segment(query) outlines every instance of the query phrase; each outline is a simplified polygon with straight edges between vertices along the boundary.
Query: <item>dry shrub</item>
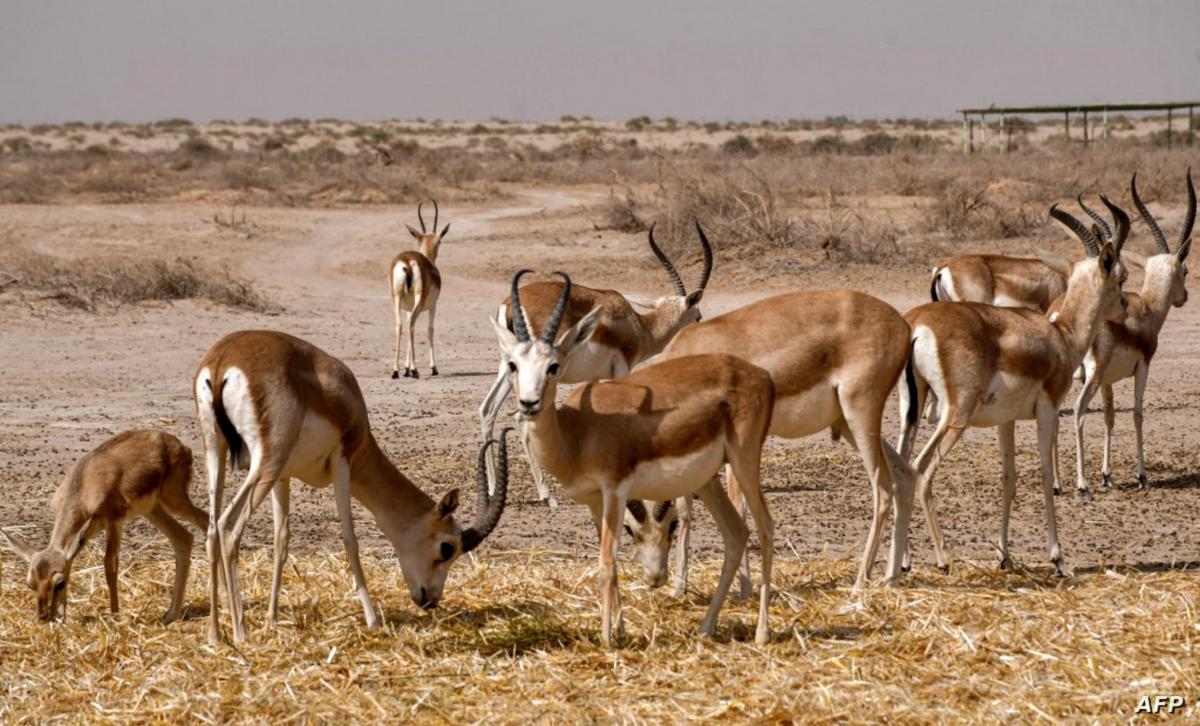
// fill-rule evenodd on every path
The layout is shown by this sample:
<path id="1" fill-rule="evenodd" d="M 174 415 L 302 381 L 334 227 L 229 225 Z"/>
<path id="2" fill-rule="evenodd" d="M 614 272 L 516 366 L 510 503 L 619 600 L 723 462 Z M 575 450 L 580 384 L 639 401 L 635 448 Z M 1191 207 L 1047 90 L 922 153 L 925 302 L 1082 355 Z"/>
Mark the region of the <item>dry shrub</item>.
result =
<path id="1" fill-rule="evenodd" d="M 213 269 L 182 258 L 171 260 L 110 257 L 63 258 L 31 252 L 11 255 L 0 261 L 0 274 L 4 274 L 5 288 L 42 293 L 45 298 L 55 300 L 69 307 L 94 311 L 105 305 L 118 305 L 148 301 L 167 301 L 202 298 L 235 308 L 260 312 L 269 311 L 273 307 L 254 289 L 250 282 L 234 275 L 227 269 Z"/>
<path id="2" fill-rule="evenodd" d="M 626 189 L 624 196 L 618 196 L 615 190 L 611 190 L 608 199 L 597 208 L 600 215 L 599 221 L 593 223 L 596 230 L 611 230 L 629 233 L 639 232 L 647 229 L 647 224 L 638 213 L 640 205 L 636 200 L 632 189 Z"/>

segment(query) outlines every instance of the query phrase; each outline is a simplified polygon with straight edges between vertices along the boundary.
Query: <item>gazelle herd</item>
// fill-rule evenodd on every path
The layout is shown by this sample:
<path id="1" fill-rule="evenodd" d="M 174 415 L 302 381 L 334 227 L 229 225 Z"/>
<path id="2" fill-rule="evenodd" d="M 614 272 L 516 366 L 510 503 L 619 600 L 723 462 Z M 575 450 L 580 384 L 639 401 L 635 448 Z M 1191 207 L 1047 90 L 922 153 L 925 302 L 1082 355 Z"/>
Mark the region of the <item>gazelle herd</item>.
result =
<path id="1" fill-rule="evenodd" d="M 631 535 L 649 586 L 667 583 L 669 551 L 678 538 L 675 592 L 685 592 L 693 494 L 707 507 L 721 532 L 725 559 L 699 633 L 710 636 L 740 566 L 740 594 L 758 594 L 757 642 L 767 642 L 775 527 L 764 497 L 760 466 L 766 436 L 794 439 L 829 430 L 858 450 L 870 488 L 874 510 L 853 588 L 867 587 L 889 515 L 894 515 L 884 583 L 895 584 L 911 565 L 907 542 L 914 499 L 920 495 L 939 567 L 949 569 L 950 558 L 937 515 L 933 483 L 939 465 L 969 427 L 997 428 L 1002 469 L 998 544 L 1001 568 L 1009 569 L 1008 524 L 1016 486 L 1015 421 L 1036 420 L 1049 558 L 1060 576 L 1069 574 L 1057 533 L 1054 495 L 1059 484 L 1056 439 L 1060 408 L 1078 370 L 1083 380 L 1074 408 L 1078 493 L 1090 501 L 1083 446 L 1083 413 L 1098 389 L 1103 395 L 1106 427 L 1101 478 L 1109 489 L 1114 383 L 1133 377 L 1138 486 L 1148 487 L 1143 454 L 1143 400 L 1149 370 L 1168 311 L 1187 302 L 1186 274 L 1197 200 L 1188 169 L 1188 210 L 1173 250 L 1138 194 L 1135 174 L 1129 194 L 1157 249 L 1145 259 L 1124 248 L 1132 230 L 1129 215 L 1102 194 L 1112 224 L 1077 198 L 1090 226 L 1054 205 L 1049 214 L 1082 242 L 1085 255 L 1074 261 L 1041 252 L 1040 259 L 985 255 L 958 256 L 933 268 L 929 302 L 903 314 L 868 294 L 846 289 L 798 291 L 770 297 L 703 321 L 699 307 L 713 268 L 713 247 L 696 221 L 704 268 L 691 293 L 649 229 L 649 246 L 671 280 L 673 292 L 641 311 L 621 293 L 575 285 L 569 275 L 520 285 L 530 269 L 520 269 L 508 281 L 510 293 L 489 320 L 499 344 L 500 370 L 478 409 L 482 435 L 474 473 L 478 504 L 470 527 L 456 522 L 457 488 L 435 501 L 403 475 L 376 443 L 358 380 L 343 362 L 301 339 L 275 331 L 235 331 L 216 342 L 195 368 L 192 387 L 203 447 L 211 517 L 188 499 L 193 453 L 170 434 L 148 431 L 121 433 L 78 461 L 52 498 L 55 521 L 49 546 L 40 552 L 14 533 L 1 530 L 10 548 L 26 561 L 39 619 L 64 618 L 72 563 L 91 534 L 107 532 L 105 563 L 112 612 L 117 612 L 117 560 L 123 522 L 143 515 L 170 539 L 176 555 L 175 583 L 166 623 L 181 617 L 194 537 L 173 517 L 179 517 L 205 532 L 209 571 L 209 641 L 219 643 L 221 589 L 230 613 L 234 643 L 247 638 L 237 558 L 250 515 L 271 495 L 274 523 L 273 576 L 266 619 L 274 625 L 289 544 L 290 481 L 331 488 L 352 579 L 368 628 L 383 622 L 364 577 L 350 502 L 357 499 L 395 549 L 409 596 L 420 609 L 439 605 L 450 566 L 494 532 L 506 507 L 509 473 L 506 433 L 494 440 L 494 425 L 510 392 L 516 392 L 516 420 L 540 501 L 557 504 L 541 470 L 551 473 L 568 499 L 587 505 L 599 536 L 601 642 L 610 647 L 623 631 L 616 560 L 622 529 Z M 427 314 L 430 373 L 437 376 L 433 323 L 443 283 L 436 259 L 450 224 L 439 231 L 436 201 L 433 229 L 407 227 L 419 247 L 396 255 L 387 275 L 396 331 L 393 378 L 399 378 L 403 327 L 409 328 L 403 377 L 417 379 L 414 323 Z M 894 388 L 898 391 L 901 431 L 895 448 L 884 439 L 883 416 Z M 762 556 L 757 588 L 749 570 L 747 510 L 754 520 Z M 926 405 L 937 426 L 912 463 L 921 411 Z M 1140 293 L 1122 292 L 1127 264 L 1145 271 Z M 225 501 L 228 472 L 240 478 Z M 559 401 L 559 385 L 580 384 Z"/>

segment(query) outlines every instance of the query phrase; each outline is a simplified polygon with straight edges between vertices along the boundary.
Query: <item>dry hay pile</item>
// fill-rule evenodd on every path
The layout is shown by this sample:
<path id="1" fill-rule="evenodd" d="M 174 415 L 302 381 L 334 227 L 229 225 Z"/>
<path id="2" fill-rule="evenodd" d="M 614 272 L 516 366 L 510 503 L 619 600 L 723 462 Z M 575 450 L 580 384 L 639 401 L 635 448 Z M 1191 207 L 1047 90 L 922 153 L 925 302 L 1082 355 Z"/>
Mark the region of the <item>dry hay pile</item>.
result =
<path id="1" fill-rule="evenodd" d="M 379 631 L 365 631 L 342 555 L 301 553 L 287 573 L 278 631 L 265 629 L 269 552 L 246 552 L 243 574 L 251 641 L 241 648 L 206 645 L 206 565 L 197 559 L 190 588 L 188 620 L 165 628 L 156 622 L 169 600 L 171 566 L 164 548 L 138 552 L 128 547 L 121 579 L 125 612 L 109 616 L 98 550 L 83 555 L 73 580 L 67 625 L 34 623 L 32 596 L 19 582 L 12 559 L 6 558 L 0 604 L 0 723 L 61 717 L 70 721 L 251 721 L 267 723 L 415 718 L 451 723 L 609 720 L 676 721 L 684 719 L 917 722 L 990 719 L 1044 721 L 1066 718 L 1129 718 L 1143 694 L 1200 694 L 1196 656 L 1200 617 L 1194 609 L 1200 586 L 1193 573 L 1105 573 L 1063 582 L 1037 571 L 1003 575 L 988 567 L 963 565 L 950 577 L 918 575 L 900 589 L 876 589 L 855 605 L 846 584 L 852 580 L 853 563 L 780 561 L 772 614 L 773 644 L 753 645 L 754 604 L 743 602 L 726 605 L 715 642 L 692 637 L 715 581 L 715 562 L 696 567 L 693 592 L 684 602 L 627 580 L 623 584 L 627 638 L 621 650 L 606 653 L 597 644 L 596 568 L 590 559 L 550 552 L 498 552 L 455 566 L 441 610 L 423 613 L 410 605 L 395 559 L 367 557 L 368 578 L 388 625 Z"/>

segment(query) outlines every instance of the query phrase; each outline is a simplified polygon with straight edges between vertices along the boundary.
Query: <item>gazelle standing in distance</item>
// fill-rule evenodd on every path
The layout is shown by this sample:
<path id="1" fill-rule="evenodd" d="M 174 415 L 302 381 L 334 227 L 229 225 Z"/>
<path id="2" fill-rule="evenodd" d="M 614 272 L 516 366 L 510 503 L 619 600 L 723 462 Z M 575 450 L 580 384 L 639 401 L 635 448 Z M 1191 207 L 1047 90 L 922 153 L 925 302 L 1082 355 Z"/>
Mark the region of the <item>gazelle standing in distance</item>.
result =
<path id="1" fill-rule="evenodd" d="M 670 260 L 656 243 L 653 224 L 648 233 L 649 246 L 671 279 L 674 294 L 657 299 L 648 311 L 640 314 L 621 293 L 572 285 L 562 323 L 570 327 L 594 310 L 598 311 L 592 337 L 575 348 L 558 376 L 558 383 L 571 384 L 624 376 L 640 362 L 659 353 L 682 328 L 701 319 L 699 304 L 712 271 L 713 255 L 711 245 L 697 220 L 695 225 L 703 253 L 704 264 L 696 290 L 688 293 L 679 274 Z M 528 285 L 520 292 L 526 324 L 534 336 L 543 330 L 563 291 L 564 285 L 558 282 L 536 282 Z M 502 354 L 497 378 L 478 410 L 484 441 L 491 437 L 498 414 L 511 389 L 510 361 Z M 521 437 L 530 461 L 539 499 L 553 506 L 557 503 L 544 479 L 541 468 L 531 456 L 526 437 Z M 507 329 L 513 330 L 512 296 L 500 305 L 496 319 Z"/>
<path id="2" fill-rule="evenodd" d="M 1175 250 L 1171 250 L 1162 231 L 1138 195 L 1135 174 L 1129 184 L 1133 202 L 1155 240 L 1156 253 L 1147 259 L 1128 252 L 1122 254 L 1124 261 L 1144 269 L 1144 276 L 1141 293 L 1126 293 L 1128 316 L 1123 323 L 1110 322 L 1101 328 L 1084 362 L 1086 379 L 1075 406 L 1074 418 L 1077 447 L 1077 487 L 1082 497 L 1091 498 L 1085 474 L 1083 438 L 1083 418 L 1089 402 L 1098 388 L 1103 392 L 1105 431 L 1102 478 L 1104 488 L 1111 488 L 1110 447 L 1115 418 L 1112 385 L 1129 377 L 1134 377 L 1134 403 L 1133 416 L 1136 445 L 1136 471 L 1139 490 L 1149 487 L 1145 471 L 1142 427 L 1144 394 L 1151 362 L 1157 348 L 1160 333 L 1171 307 L 1180 307 L 1188 301 L 1185 261 L 1190 250 L 1190 237 L 1195 220 L 1197 201 L 1189 167 L 1187 174 L 1188 207 Z"/>
<path id="3" fill-rule="evenodd" d="M 1044 252 L 1043 259 L 1068 278 L 1068 287 L 1057 315 L 1050 318 L 1032 310 L 965 302 L 936 302 L 919 306 L 904 315 L 912 329 L 912 352 L 905 375 L 914 377 L 919 404 L 930 389 L 938 396 L 938 426 L 916 460 L 917 487 L 928 522 L 939 567 L 948 571 L 949 561 L 935 509 L 931 482 L 938 466 L 968 427 L 998 427 L 1003 474 L 999 544 L 1002 568 L 1009 569 L 1008 524 L 1016 483 L 1015 448 L 1015 420 L 1037 419 L 1049 557 L 1059 575 L 1067 575 L 1057 537 L 1053 485 L 1053 442 L 1056 437 L 1060 404 L 1071 384 L 1073 375 L 1105 320 L 1119 321 L 1125 316 L 1118 257 L 1112 244 L 1101 246 L 1089 229 L 1055 205 L 1049 213 L 1079 236 L 1089 256 L 1073 264 Z M 909 416 L 902 430 L 900 453 L 907 460 L 913 448 L 917 422 Z M 910 410 L 909 390 L 900 388 L 900 410 Z"/>
<path id="4" fill-rule="evenodd" d="M 493 319 L 500 346 L 511 365 L 519 404 L 536 458 L 561 482 L 565 494 L 589 507 L 600 534 L 602 643 L 611 648 L 614 623 L 621 632 L 616 556 L 622 518 L 628 498 L 668 500 L 698 492 L 718 523 L 725 542 L 725 557 L 720 579 L 699 632 L 710 636 L 748 540 L 746 525 L 720 490 L 717 474 L 729 462 L 755 520 L 764 552 L 756 642 L 767 642 L 773 528 L 758 480 L 761 451 L 771 416 L 775 388 L 767 371 L 728 355 L 687 356 L 645 367 L 623 378 L 590 383 L 576 388 L 560 407 L 554 401 L 560 374 L 570 363 L 571 352 L 592 335 L 601 312 L 593 310 L 559 336 L 570 295 L 570 280 L 563 272 L 564 289 L 539 338 L 532 337 L 522 311 L 519 280 L 529 270 L 521 270 L 512 278 L 513 331 Z"/>
<path id="5" fill-rule="evenodd" d="M 77 461 L 67 473 L 50 503 L 56 517 L 48 547 L 38 552 L 17 535 L 1 530 L 11 549 L 29 564 L 27 584 L 36 594 L 38 618 L 45 622 L 57 616 L 66 619 L 67 589 L 74 560 L 90 536 L 105 530 L 107 539 L 104 563 L 111 613 L 119 612 L 117 581 L 121 536 L 126 522 L 143 516 L 170 540 L 175 556 L 175 576 L 170 606 L 161 622 L 170 624 L 181 616 L 191 560 L 193 535 L 173 517 L 178 517 L 205 531 L 209 526 L 209 515 L 193 505 L 188 495 L 193 463 L 192 451 L 173 436 L 155 430 L 127 431 L 109 439 Z"/>
<path id="6" fill-rule="evenodd" d="M 419 245 L 419 251 L 411 250 L 402 252 L 393 259 L 389 273 L 389 285 L 395 321 L 396 346 L 393 379 L 398 379 L 403 325 L 407 320 L 408 342 L 403 377 L 419 378 L 415 360 L 415 334 L 414 325 L 418 316 L 423 312 L 427 314 L 427 329 L 431 375 L 438 375 L 434 343 L 435 314 L 442 282 L 436 263 L 439 247 L 450 227 L 449 223 L 438 233 L 438 208 L 436 200 L 432 200 L 434 208 L 434 219 L 432 231 L 427 232 L 421 209 L 424 203 L 418 204 L 418 216 L 421 227 L 420 233 L 410 225 L 405 225 Z"/>
<path id="7" fill-rule="evenodd" d="M 706 352 L 733 354 L 770 372 L 775 385 L 775 403 L 769 433 L 783 438 L 802 438 L 830 427 L 857 448 L 873 490 L 874 515 L 854 587 L 865 587 L 897 487 L 914 487 L 911 469 L 881 437 L 881 416 L 909 357 L 910 329 L 903 317 L 892 306 L 863 293 L 850 290 L 814 290 L 776 295 L 686 328 L 667 347 L 661 356 L 664 360 Z M 643 516 L 647 508 L 640 504 L 626 515 L 626 526 L 637 544 L 649 585 L 662 585 L 672 531 L 679 516 L 673 507 L 654 507 L 652 517 Z M 685 591 L 691 502 L 685 498 L 675 581 L 676 595 Z M 900 551 L 893 551 L 888 572 L 889 581 L 897 577 Z M 910 514 L 898 510 L 894 526 L 907 528 Z M 736 486 L 729 486 L 732 500 L 741 499 Z M 749 586 L 748 573 L 742 573 L 743 594 Z M 898 499 L 911 502 L 911 494 Z M 916 408 L 905 415 L 916 416 Z"/>
<path id="8" fill-rule="evenodd" d="M 218 579 L 226 582 L 233 621 L 233 640 L 241 643 L 246 637 L 239 583 L 237 557 L 243 531 L 252 512 L 270 492 L 274 503 L 274 570 L 267 618 L 275 623 L 282 570 L 288 554 L 290 481 L 293 477 L 315 487 L 332 486 L 352 575 L 368 628 L 381 624 L 365 584 L 351 512 L 352 496 L 366 508 L 395 549 L 412 601 L 425 610 L 438 606 L 449 567 L 462 553 L 471 551 L 493 531 L 505 506 L 507 469 L 501 465 L 493 497 L 489 497 L 481 453 L 478 509 L 473 527 L 461 530 L 452 516 L 459 503 L 458 489 L 450 490 L 436 503 L 403 475 L 384 454 L 370 430 L 366 406 L 354 375 L 341 361 L 299 338 L 273 331 L 241 331 L 220 339 L 201 360 L 194 381 L 194 393 L 205 450 L 212 515 L 208 532 L 211 598 L 209 641 L 219 641 Z M 248 463 L 248 475 L 220 517 L 227 452 L 235 470 Z M 504 441 L 500 443 L 501 461 L 507 461 Z"/>

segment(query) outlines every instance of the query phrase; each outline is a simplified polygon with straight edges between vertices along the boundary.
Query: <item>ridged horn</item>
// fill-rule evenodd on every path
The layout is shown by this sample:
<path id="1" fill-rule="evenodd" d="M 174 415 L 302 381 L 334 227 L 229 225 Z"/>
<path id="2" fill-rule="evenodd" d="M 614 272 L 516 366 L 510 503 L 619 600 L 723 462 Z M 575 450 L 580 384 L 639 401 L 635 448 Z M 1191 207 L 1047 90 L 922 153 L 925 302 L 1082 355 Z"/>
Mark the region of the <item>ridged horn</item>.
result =
<path id="1" fill-rule="evenodd" d="M 569 277 L 565 272 L 557 271 L 554 273 L 563 278 L 564 286 L 560 298 L 547 321 L 546 326 L 542 333 L 541 340 L 548 345 L 554 345 L 556 335 L 566 312 L 572 285 Z"/>
<path id="2" fill-rule="evenodd" d="M 704 258 L 704 266 L 699 283 L 698 290 L 704 290 L 705 289 L 713 268 L 713 251 L 708 239 L 697 218 L 694 221 L 703 250 Z"/>
<path id="3" fill-rule="evenodd" d="M 687 295 L 685 287 L 677 271 L 669 259 L 657 244 L 654 237 L 654 230 L 656 225 L 652 223 L 649 229 L 648 236 L 649 246 L 670 277 L 675 292 L 677 296 L 684 297 Z"/>
<path id="4" fill-rule="evenodd" d="M 471 552 L 496 528 L 505 507 L 508 481 L 508 462 L 506 436 L 513 428 L 506 428 L 500 433 L 498 462 L 494 494 L 489 496 L 486 458 L 488 448 L 498 440 L 490 440 L 481 447 L 477 464 L 477 480 L 478 502 L 475 523 L 469 528 L 462 531 L 462 553 Z"/>
<path id="5" fill-rule="evenodd" d="M 654 506 L 653 515 L 656 522 L 662 522 L 673 505 L 674 504 L 673 500 L 668 500 L 659 502 Z"/>
<path id="6" fill-rule="evenodd" d="M 513 323 L 513 330 L 519 342 L 530 342 L 530 335 L 523 309 L 520 302 L 519 291 L 519 280 L 524 274 L 531 273 L 531 269 L 526 268 L 519 271 L 514 275 L 511 285 L 510 304 Z"/>
<path id="7" fill-rule="evenodd" d="M 1142 201 L 1137 191 L 1136 182 L 1136 171 L 1132 176 L 1130 188 L 1133 201 L 1137 210 L 1153 236 L 1159 253 L 1165 254 L 1170 253 L 1170 249 L 1161 230 Z"/>
<path id="8" fill-rule="evenodd" d="M 1100 249 L 1099 242 L 1088 227 L 1072 215 L 1062 210 L 1055 204 L 1050 209 L 1050 215 L 1071 230 L 1082 242 L 1090 257 L 1099 257 Z"/>
<path id="9" fill-rule="evenodd" d="M 418 216 L 421 228 L 422 235 L 427 232 L 426 225 L 423 218 L 422 208 L 424 202 L 423 201 L 418 204 Z"/>
<path id="10" fill-rule="evenodd" d="M 1113 231 L 1101 215 L 1087 206 L 1083 200 L 1082 194 L 1077 196 L 1077 203 L 1087 216 L 1091 218 L 1103 235 L 1105 241 L 1110 242 L 1113 240 Z"/>
<path id="11" fill-rule="evenodd" d="M 436 233 L 438 229 L 439 210 L 438 205 L 435 199 L 430 199 L 434 207 L 435 216 L 433 224 L 433 232 Z"/>
<path id="12" fill-rule="evenodd" d="M 1111 235 L 1109 241 L 1114 244 L 1115 251 L 1120 252 L 1130 232 L 1131 226 L 1131 221 L 1129 215 L 1122 209 L 1110 201 L 1105 194 L 1101 194 L 1100 198 L 1102 202 L 1108 209 L 1114 220 L 1116 227 L 1115 234 Z"/>
<path id="13" fill-rule="evenodd" d="M 1177 250 L 1190 236 L 1196 219 L 1197 203 L 1196 192 L 1192 180 L 1191 167 L 1187 167 L 1187 175 L 1188 207 L 1185 217 L 1183 226 L 1177 246 Z"/>

